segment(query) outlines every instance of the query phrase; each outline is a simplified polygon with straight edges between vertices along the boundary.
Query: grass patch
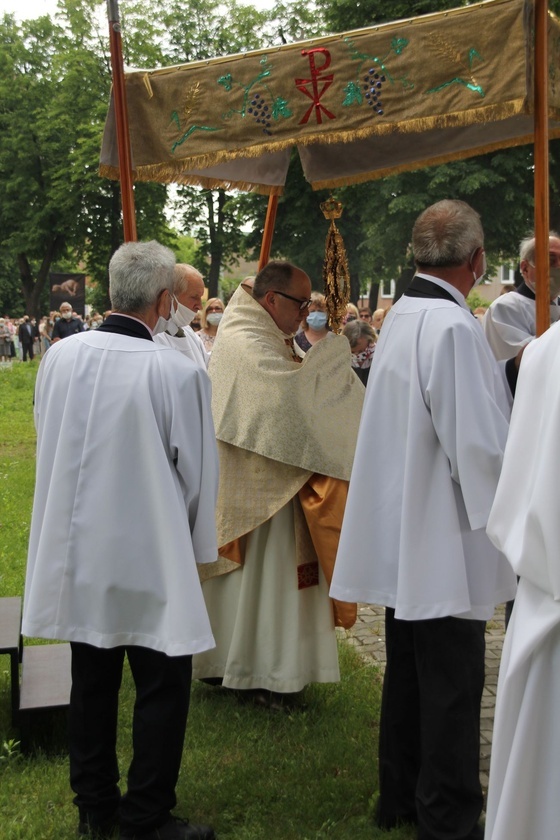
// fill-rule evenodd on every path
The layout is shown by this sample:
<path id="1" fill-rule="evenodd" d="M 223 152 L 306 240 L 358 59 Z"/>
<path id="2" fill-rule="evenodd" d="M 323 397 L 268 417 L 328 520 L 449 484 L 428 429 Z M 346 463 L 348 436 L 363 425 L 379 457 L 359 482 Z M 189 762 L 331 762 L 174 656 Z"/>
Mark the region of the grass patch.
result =
<path id="1" fill-rule="evenodd" d="M 381 681 L 375 668 L 364 663 L 347 643 L 340 641 L 341 684 L 308 686 L 303 695 L 301 708 L 290 713 L 275 712 L 240 703 L 232 693 L 195 682 L 193 688 L 182 770 L 177 790 L 177 813 L 214 826 L 220 840 L 374 840 L 389 836 L 373 826 L 374 795 L 377 787 L 376 751 Z M 76 836 L 77 815 L 68 781 L 68 763 L 61 719 L 45 719 L 45 735 L 50 748 L 24 757 L 16 745 L 18 734 L 10 728 L 9 657 L 0 656 L 0 836 L 5 840 L 69 840 Z M 0 595 L 20 595 L 23 591 L 27 542 L 33 493 L 35 436 L 32 413 L 33 388 L 37 365 L 33 363 L 0 370 Z M 122 686 L 119 728 L 119 759 L 124 776 L 131 756 L 130 732 L 134 691 L 128 668 Z M 391 840 L 412 840 L 414 832 L 405 828 L 390 833 Z"/>
<path id="2" fill-rule="evenodd" d="M 33 417 L 33 394 L 38 362 L 34 361 L 26 364 L 14 362 L 12 368 L 0 368 L 0 596 L 14 596 L 22 593 L 25 574 L 25 568 L 35 475 L 35 451 L 36 439 Z"/>

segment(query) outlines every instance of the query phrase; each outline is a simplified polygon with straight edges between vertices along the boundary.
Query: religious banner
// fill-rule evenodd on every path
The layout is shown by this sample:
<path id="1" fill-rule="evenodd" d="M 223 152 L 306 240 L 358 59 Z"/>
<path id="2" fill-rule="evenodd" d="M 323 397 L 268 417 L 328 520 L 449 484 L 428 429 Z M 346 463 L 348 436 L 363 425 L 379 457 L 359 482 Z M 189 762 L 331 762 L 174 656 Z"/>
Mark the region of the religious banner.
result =
<path id="1" fill-rule="evenodd" d="M 532 2 L 528 0 L 490 0 L 471 6 L 300 43 L 160 69 L 131 71 L 125 74 L 134 179 L 254 189 L 271 194 L 282 192 L 292 146 L 297 146 L 306 176 L 315 188 L 332 187 L 532 141 L 533 132 L 532 55 Z M 550 137 L 560 136 L 560 27 L 557 19 L 549 14 L 550 89 L 549 94 Z M 105 128 L 100 171 L 103 176 L 118 178 L 118 161 L 112 104 Z"/>
<path id="2" fill-rule="evenodd" d="M 49 305 L 50 311 L 58 311 L 61 304 L 66 302 L 70 304 L 75 312 L 83 317 L 85 314 L 85 285 L 86 275 L 81 273 L 49 273 L 50 291 L 50 300 Z"/>

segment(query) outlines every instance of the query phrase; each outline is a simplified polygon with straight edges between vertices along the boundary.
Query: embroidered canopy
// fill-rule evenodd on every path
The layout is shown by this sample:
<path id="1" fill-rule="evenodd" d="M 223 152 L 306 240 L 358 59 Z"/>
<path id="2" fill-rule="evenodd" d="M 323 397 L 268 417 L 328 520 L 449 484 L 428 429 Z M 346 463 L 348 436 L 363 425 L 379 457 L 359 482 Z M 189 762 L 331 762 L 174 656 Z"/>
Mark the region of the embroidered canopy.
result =
<path id="1" fill-rule="evenodd" d="M 297 145 L 306 177 L 315 189 L 342 185 L 533 141 L 533 91 L 532 2 L 525 0 L 490 0 L 471 6 L 280 47 L 160 69 L 133 71 L 125 74 L 134 179 L 251 189 L 270 194 L 282 192 L 292 147 Z M 557 19 L 549 13 L 549 136 L 560 136 L 560 26 Z M 117 179 L 119 173 L 113 102 L 105 126 L 100 174 Z"/>

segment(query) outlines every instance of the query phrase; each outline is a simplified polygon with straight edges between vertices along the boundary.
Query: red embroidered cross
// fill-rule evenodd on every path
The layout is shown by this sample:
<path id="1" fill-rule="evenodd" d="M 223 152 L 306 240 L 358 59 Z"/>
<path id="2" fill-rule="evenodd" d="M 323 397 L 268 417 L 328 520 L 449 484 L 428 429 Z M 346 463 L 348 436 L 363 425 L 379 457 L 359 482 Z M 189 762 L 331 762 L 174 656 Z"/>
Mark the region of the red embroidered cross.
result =
<path id="1" fill-rule="evenodd" d="M 335 115 L 333 114 L 320 103 L 321 98 L 333 82 L 334 74 L 322 75 L 324 71 L 330 66 L 331 60 L 330 52 L 324 48 L 318 48 L 310 50 L 302 50 L 302 56 L 308 56 L 310 68 L 311 79 L 295 78 L 296 87 L 304 94 L 312 100 L 312 102 L 299 124 L 305 124 L 308 122 L 314 108 L 315 110 L 317 123 L 322 124 L 322 113 L 330 119 L 335 119 Z M 322 54 L 325 60 L 321 66 L 317 67 L 316 62 L 316 54 Z M 321 89 L 319 89 L 319 82 L 323 83 Z M 311 84 L 311 90 L 307 87 Z"/>

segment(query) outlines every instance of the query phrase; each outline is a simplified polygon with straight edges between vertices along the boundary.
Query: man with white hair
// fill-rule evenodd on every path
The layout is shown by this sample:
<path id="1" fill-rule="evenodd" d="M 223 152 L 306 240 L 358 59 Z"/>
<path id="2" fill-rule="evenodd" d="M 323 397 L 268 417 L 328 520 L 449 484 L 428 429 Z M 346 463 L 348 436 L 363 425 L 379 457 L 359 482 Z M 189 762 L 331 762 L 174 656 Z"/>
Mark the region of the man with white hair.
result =
<path id="1" fill-rule="evenodd" d="M 112 313 L 98 329 L 74 335 L 52 346 L 40 365 L 36 386 L 37 476 L 30 538 L 22 631 L 29 636 L 71 641 L 72 683 L 69 717 L 70 780 L 79 812 L 79 835 L 108 839 L 119 825 L 122 840 L 214 840 L 214 830 L 172 817 L 188 712 L 193 654 L 211 648 L 214 643 L 195 564 L 214 561 L 217 554 L 214 513 L 217 484 L 217 457 L 207 374 L 197 365 L 153 341 L 153 334 L 168 323 L 174 278 L 175 255 L 156 242 L 124 244 L 112 257 L 109 268 Z M 133 755 L 126 792 L 121 798 L 116 750 L 118 698 L 125 654 L 128 659 L 136 690 L 133 724 Z"/>
<path id="2" fill-rule="evenodd" d="M 524 280 L 517 289 L 500 296 L 490 305 L 483 319 L 483 325 L 486 336 L 497 360 L 509 359 L 536 336 L 536 310 L 535 297 L 536 279 L 535 256 L 535 236 L 529 236 L 520 242 L 520 270 Z M 560 316 L 560 309 L 558 305 L 558 296 L 560 292 L 560 235 L 551 230 L 549 237 L 549 262 L 551 271 L 550 282 L 550 323 L 556 322 Z"/>
<path id="3" fill-rule="evenodd" d="M 205 369 L 208 367 L 209 356 L 205 349 L 202 341 L 189 325 L 195 316 L 202 308 L 202 298 L 205 292 L 205 288 L 202 276 L 193 266 L 186 264 L 176 264 L 174 272 L 174 283 L 170 317 L 166 330 L 156 336 L 154 340 L 158 343 L 172 347 L 180 352 Z"/>
<path id="4" fill-rule="evenodd" d="M 63 302 L 60 306 L 60 310 L 61 318 L 55 323 L 52 331 L 51 342 L 55 343 L 69 336 L 85 331 L 83 322 L 78 318 L 74 318 L 71 304 L 67 302 Z"/>
<path id="5" fill-rule="evenodd" d="M 388 829 L 406 821 L 418 825 L 418 840 L 482 840 L 484 830 L 478 823 L 483 801 L 479 775 L 480 704 L 484 681 L 484 622 L 492 616 L 496 605 L 514 596 L 516 579 L 509 565 L 490 542 L 484 531 L 496 489 L 508 430 L 510 403 L 503 374 L 464 298 L 485 272 L 484 239 L 479 214 L 462 201 L 444 200 L 426 209 L 415 222 L 411 241 L 418 271 L 401 299 L 390 310 L 384 322 L 369 379 L 330 596 L 385 606 L 387 657 L 380 721 L 378 826 Z"/>

